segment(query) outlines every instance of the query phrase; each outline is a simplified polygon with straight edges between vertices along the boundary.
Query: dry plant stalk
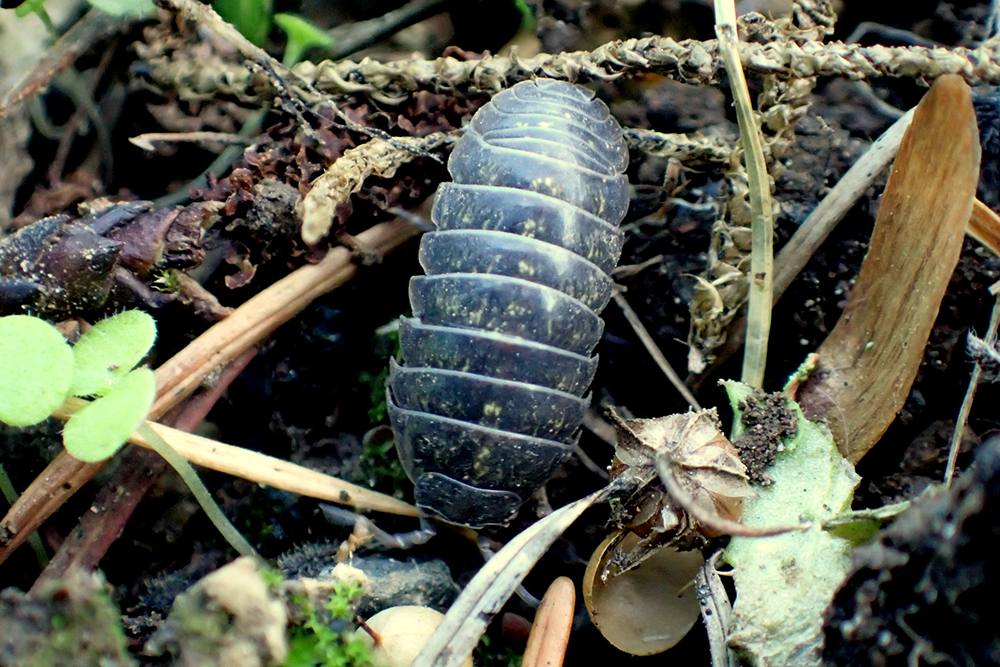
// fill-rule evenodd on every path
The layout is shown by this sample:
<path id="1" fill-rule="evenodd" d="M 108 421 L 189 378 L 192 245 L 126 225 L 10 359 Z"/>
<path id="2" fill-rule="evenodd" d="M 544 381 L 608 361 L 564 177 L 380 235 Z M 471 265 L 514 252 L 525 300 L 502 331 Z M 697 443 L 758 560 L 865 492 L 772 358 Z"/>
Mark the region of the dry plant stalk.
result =
<path id="1" fill-rule="evenodd" d="M 287 461 L 152 422 L 146 423 L 184 458 L 193 464 L 263 484 L 326 501 L 405 516 L 419 516 L 416 507 L 398 499 Z M 66 401 L 55 416 L 66 420 L 88 402 L 81 399 L 71 398 Z M 130 437 L 129 442 L 148 449 L 153 448 L 144 437 L 137 433 Z"/>
<path id="2" fill-rule="evenodd" d="M 359 271 L 347 248 L 337 247 L 331 249 L 320 263 L 301 267 L 243 304 L 224 320 L 213 326 L 180 352 L 157 369 L 156 377 L 159 396 L 151 411 L 151 419 L 158 418 L 191 393 L 214 371 L 264 339 L 282 324 L 294 317 L 317 297 L 342 285 Z M 366 250 L 380 254 L 388 253 L 420 232 L 417 226 L 409 222 L 398 220 L 373 226 L 355 237 L 358 244 Z"/>
<path id="3" fill-rule="evenodd" d="M 957 459 L 961 448 L 961 444 L 978 384 L 983 376 L 984 368 L 983 362 L 974 356 L 976 363 L 970 377 L 968 387 L 961 406 L 950 441 L 949 452 L 944 479 L 945 485 L 950 487 L 957 467 Z M 989 289 L 995 300 L 985 338 L 980 341 L 981 345 L 990 351 L 994 351 L 998 327 L 1000 327 L 1000 283 L 995 283 Z M 975 339 L 970 332 L 970 342 L 969 349 L 970 355 L 975 348 L 971 341 Z"/>
<path id="4" fill-rule="evenodd" d="M 358 63 L 347 60 L 299 63 L 292 71 L 306 83 L 306 90 L 292 82 L 292 91 L 310 103 L 315 99 L 314 89 L 330 95 L 365 94 L 384 103 L 400 103 L 417 90 L 444 92 L 462 97 L 495 93 L 517 82 L 539 77 L 582 82 L 653 73 L 691 84 L 717 84 L 721 62 L 717 40 L 674 40 L 668 37 L 654 36 L 610 42 L 590 51 L 541 54 L 528 58 L 509 56 L 488 56 L 478 60 L 461 60 L 450 57 L 379 62 L 367 58 Z M 977 49 L 869 46 L 804 40 L 800 42 L 739 43 L 739 57 L 747 72 L 791 78 L 834 76 L 858 80 L 892 77 L 929 81 L 948 73 L 960 74 L 970 85 L 1000 84 L 1000 43 L 989 43 Z M 172 57 L 154 56 L 149 59 L 151 77 L 159 85 L 193 95 L 234 95 L 246 100 L 274 97 L 274 82 L 254 78 L 245 65 L 214 66 L 210 70 L 181 53 Z M 777 30 L 763 24 L 759 30 Z"/>
<path id="5" fill-rule="evenodd" d="M 743 382 L 756 388 L 762 387 L 770 328 L 773 274 L 773 220 L 771 207 L 770 186 L 760 132 L 750 99 L 749 92 L 737 49 L 736 12 L 734 0 L 715 0 L 716 28 L 720 50 L 728 72 L 736 108 L 742 145 L 746 162 L 751 218 L 752 247 L 748 285 L 748 323 L 742 377 Z"/>
<path id="6" fill-rule="evenodd" d="M 764 369 L 771 311 L 766 293 L 775 291 L 766 284 L 772 278 L 772 233 L 767 230 L 777 209 L 770 196 L 773 179 L 779 178 L 785 169 L 783 158 L 794 146 L 794 125 L 809 109 L 816 77 L 784 78 L 772 74 L 764 76 L 755 113 L 740 71 L 730 77 L 747 167 L 743 168 L 735 152 L 725 173 L 729 191 L 713 228 L 706 268 L 696 281 L 694 298 L 689 302 L 690 315 L 688 371 L 700 375 L 711 364 L 734 353 L 746 341 L 743 382 L 758 386 Z M 728 71 L 741 67 L 737 54 L 741 43 L 735 39 L 735 25 L 747 34 L 748 41 L 767 41 L 773 43 L 815 43 L 831 33 L 835 17 L 827 0 L 793 0 L 790 16 L 771 23 L 755 21 L 750 14 L 738 22 L 729 2 L 716 2 L 717 15 L 727 17 L 717 19 L 720 51 Z M 752 127 L 758 150 L 746 142 Z"/>
<path id="7" fill-rule="evenodd" d="M 816 370 L 799 392 L 799 401 L 809 419 L 826 418 L 839 448 L 847 459 L 856 463 L 878 440 L 902 406 L 915 377 L 942 298 L 958 260 L 966 228 L 972 212 L 979 171 L 980 148 L 978 131 L 969 88 L 958 76 L 944 76 L 935 83 L 914 112 L 914 119 L 902 142 L 881 202 L 871 243 L 848 304 L 836 327 L 819 348 Z"/>
<path id="8" fill-rule="evenodd" d="M 775 260 L 774 298 L 775 304 L 836 226 L 870 186 L 875 179 L 893 160 L 906 130 L 912 122 L 912 110 L 906 113 L 875 141 L 862 157 L 850 168 L 803 222 L 781 250 Z"/>
<path id="9" fill-rule="evenodd" d="M 569 577 L 561 576 L 554 580 L 545 593 L 536 613 L 522 661 L 522 667 L 559 667 L 563 665 L 574 618 L 576 595 L 574 583 Z"/>
<path id="10" fill-rule="evenodd" d="M 290 462 L 181 431 L 160 424 L 150 423 L 151 428 L 155 431 L 186 459 L 193 464 L 310 497 L 346 505 L 404 516 L 418 517 L 419 513 L 413 505 L 376 491 L 340 480 L 331 476 Z M 135 434 L 129 441 L 143 447 L 150 448 L 149 442 Z"/>

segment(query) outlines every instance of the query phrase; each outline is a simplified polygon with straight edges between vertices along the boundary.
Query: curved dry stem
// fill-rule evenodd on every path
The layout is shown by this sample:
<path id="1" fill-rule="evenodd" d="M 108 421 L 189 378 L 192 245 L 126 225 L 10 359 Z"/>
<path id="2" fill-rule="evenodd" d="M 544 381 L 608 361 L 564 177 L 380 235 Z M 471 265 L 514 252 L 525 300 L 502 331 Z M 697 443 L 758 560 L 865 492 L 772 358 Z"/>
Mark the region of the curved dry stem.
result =
<path id="1" fill-rule="evenodd" d="M 811 522 L 794 525 L 763 527 L 753 527 L 723 518 L 699 505 L 690 494 L 675 478 L 673 472 L 674 461 L 668 450 L 661 450 L 656 457 L 656 469 L 661 481 L 673 500 L 677 503 L 697 521 L 704 526 L 718 533 L 744 537 L 770 537 L 791 532 L 808 530 L 813 525 Z"/>
<path id="2" fill-rule="evenodd" d="M 742 376 L 743 382 L 757 388 L 762 388 L 771 320 L 773 272 L 773 222 L 769 180 L 760 129 L 753 111 L 746 79 L 739 59 L 735 4 L 733 0 L 715 0 L 716 26 L 720 49 L 728 73 L 735 104 L 746 166 L 752 222 L 752 245 L 747 315 L 747 328 Z"/>
<path id="3" fill-rule="evenodd" d="M 148 422 L 143 422 L 136 433 L 144 438 L 150 447 L 166 460 L 174 469 L 185 483 L 200 506 L 225 539 L 242 557 L 257 557 L 257 552 L 228 519 L 223 512 L 188 461 L 183 457 L 151 428 Z"/>

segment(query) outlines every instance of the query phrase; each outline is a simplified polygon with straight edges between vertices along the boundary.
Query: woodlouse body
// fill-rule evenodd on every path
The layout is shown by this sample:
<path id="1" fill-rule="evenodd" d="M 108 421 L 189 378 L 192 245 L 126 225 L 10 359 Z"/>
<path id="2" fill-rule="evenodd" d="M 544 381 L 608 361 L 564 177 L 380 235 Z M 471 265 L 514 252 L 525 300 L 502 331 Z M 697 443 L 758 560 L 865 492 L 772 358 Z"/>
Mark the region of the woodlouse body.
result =
<path id="1" fill-rule="evenodd" d="M 624 240 L 618 225 L 628 209 L 627 152 L 618 124 L 588 90 L 568 83 L 542 80 L 521 83 L 499 94 L 477 112 L 448 162 L 453 181 L 440 186 L 432 215 L 438 230 L 423 237 L 419 259 L 427 275 L 411 279 L 410 296 L 414 317 L 400 321 L 401 364 L 391 363 L 389 410 L 400 456 L 416 488 L 417 504 L 427 511 L 454 523 L 476 527 L 505 524 L 515 516 L 524 496 L 542 485 L 572 452 L 589 398 L 584 395 L 594 375 L 597 359 L 590 356 L 604 329 L 598 314 L 610 300 L 612 283 L 608 274 L 616 265 Z"/>

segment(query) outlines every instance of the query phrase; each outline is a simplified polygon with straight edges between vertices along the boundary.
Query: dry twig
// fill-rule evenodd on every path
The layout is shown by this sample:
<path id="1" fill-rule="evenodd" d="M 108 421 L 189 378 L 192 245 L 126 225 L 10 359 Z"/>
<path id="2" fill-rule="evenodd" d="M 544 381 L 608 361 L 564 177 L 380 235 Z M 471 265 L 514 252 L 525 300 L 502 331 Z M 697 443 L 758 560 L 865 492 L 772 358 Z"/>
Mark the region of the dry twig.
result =
<path id="1" fill-rule="evenodd" d="M 618 289 L 614 289 L 613 294 L 613 299 L 657 365 L 667 378 L 695 411 L 702 409 L 693 394 L 674 370 L 645 327 L 638 316 Z"/>
<path id="2" fill-rule="evenodd" d="M 210 375 L 267 337 L 279 326 L 295 316 L 315 298 L 345 283 L 359 271 L 347 248 L 333 248 L 320 263 L 302 267 L 246 302 L 224 320 L 213 326 L 156 371 L 158 398 L 150 412 L 150 419 L 158 419 L 196 390 Z M 28 487 L 0 523 L 0 561 L 107 463 L 82 463 L 63 450 Z M 254 469 L 278 485 L 301 484 L 302 492 L 335 502 L 350 503 L 359 494 L 348 488 L 344 497 L 331 477 L 253 452 L 204 439 L 191 440 L 195 435 L 157 432 L 195 464 L 226 469 L 235 474 Z M 394 221 L 374 226 L 356 237 L 365 247 L 377 253 L 387 253 L 419 233 L 419 227 L 404 221 Z M 154 429 L 167 428 L 154 424 Z M 405 514 L 413 510 L 401 508 Z"/>
<path id="3" fill-rule="evenodd" d="M 962 438 L 975 395 L 983 370 L 981 366 L 977 361 L 971 374 L 967 390 L 963 400 L 951 439 L 944 480 L 946 487 L 951 485 L 956 469 L 957 459 L 961 446 Z M 990 287 L 990 291 L 996 298 L 987 332 L 984 341 L 991 346 L 995 343 L 1000 320 L 1000 283 L 996 283 Z"/>

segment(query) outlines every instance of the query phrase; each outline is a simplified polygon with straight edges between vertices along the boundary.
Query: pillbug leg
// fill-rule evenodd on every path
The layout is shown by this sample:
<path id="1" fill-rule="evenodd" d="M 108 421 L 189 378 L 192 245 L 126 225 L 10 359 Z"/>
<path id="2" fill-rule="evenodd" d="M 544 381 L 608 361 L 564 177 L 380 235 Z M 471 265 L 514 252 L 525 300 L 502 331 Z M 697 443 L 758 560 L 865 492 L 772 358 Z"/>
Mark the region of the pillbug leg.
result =
<path id="1" fill-rule="evenodd" d="M 327 520 L 336 525 L 354 527 L 355 533 L 363 535 L 368 544 L 373 543 L 386 549 L 406 550 L 427 543 L 437 532 L 434 526 L 425 518 L 421 518 L 419 529 L 402 533 L 389 533 L 379 528 L 368 518 L 343 508 L 327 504 L 320 504 L 320 508 Z"/>
<path id="2" fill-rule="evenodd" d="M 521 601 L 531 608 L 536 609 L 540 606 L 541 600 L 531 594 L 522 584 L 516 588 L 515 593 Z M 481 535 L 477 541 L 477 546 L 485 562 L 489 562 L 496 554 L 492 546 L 494 543 L 488 538 Z"/>

